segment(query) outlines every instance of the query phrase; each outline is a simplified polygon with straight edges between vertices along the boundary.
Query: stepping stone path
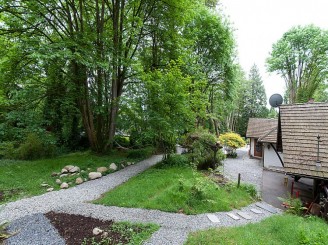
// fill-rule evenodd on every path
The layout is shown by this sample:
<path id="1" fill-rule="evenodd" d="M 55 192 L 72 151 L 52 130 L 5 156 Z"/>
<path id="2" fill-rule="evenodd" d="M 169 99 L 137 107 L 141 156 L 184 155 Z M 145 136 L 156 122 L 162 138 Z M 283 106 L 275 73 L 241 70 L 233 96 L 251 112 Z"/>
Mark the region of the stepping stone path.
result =
<path id="1" fill-rule="evenodd" d="M 235 220 L 239 220 L 240 218 L 236 215 L 232 213 L 228 213 L 227 215 L 233 219 Z"/>
<path id="2" fill-rule="evenodd" d="M 253 213 L 258 214 L 262 214 L 264 213 L 260 210 L 256 209 L 250 209 Z"/>
<path id="3" fill-rule="evenodd" d="M 250 212 L 254 215 L 260 215 L 265 213 L 259 209 L 251 208 L 250 210 L 246 211 L 244 211 L 236 212 L 236 214 L 231 212 L 225 214 L 228 216 L 232 219 L 236 221 L 243 219 L 248 220 L 252 220 L 253 218 L 253 217 L 250 213 Z M 267 205 L 260 203 L 258 203 L 254 204 L 258 207 L 262 208 L 262 209 L 270 212 L 271 213 L 279 213 L 275 209 Z M 207 216 L 209 220 L 213 222 L 214 223 L 218 223 L 220 222 L 219 219 L 216 215 L 212 214 L 208 214 Z"/>
<path id="4" fill-rule="evenodd" d="M 208 214 L 207 216 L 211 222 L 212 221 L 214 223 L 219 223 L 220 221 L 216 215 L 212 214 Z"/>
<path id="5" fill-rule="evenodd" d="M 245 212 L 237 212 L 238 215 L 247 220 L 251 220 L 252 218 L 252 216 L 251 216 Z"/>
<path id="6" fill-rule="evenodd" d="M 278 211 L 273 208 L 267 205 L 265 205 L 261 203 L 256 203 L 256 207 L 257 206 L 265 210 L 270 212 L 271 213 L 278 213 L 276 212 Z"/>

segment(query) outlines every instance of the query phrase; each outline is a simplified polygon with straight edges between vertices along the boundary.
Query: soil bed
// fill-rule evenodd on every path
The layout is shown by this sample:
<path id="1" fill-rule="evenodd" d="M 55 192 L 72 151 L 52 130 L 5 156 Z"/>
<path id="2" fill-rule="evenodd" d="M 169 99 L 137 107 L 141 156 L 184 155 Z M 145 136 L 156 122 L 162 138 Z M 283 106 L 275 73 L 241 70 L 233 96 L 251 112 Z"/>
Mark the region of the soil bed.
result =
<path id="1" fill-rule="evenodd" d="M 45 215 L 50 221 L 53 225 L 58 231 L 61 236 L 65 239 L 67 245 L 88 244 L 93 244 L 96 242 L 100 244 L 127 244 L 130 242 L 133 235 L 134 234 L 142 232 L 145 228 L 141 228 L 136 225 L 123 225 L 120 229 L 114 228 L 115 224 L 112 220 L 104 221 L 97 219 L 89 217 L 85 217 L 81 215 L 77 215 L 61 213 L 50 212 Z M 98 228 L 104 231 L 102 234 L 96 235 L 93 234 L 93 228 Z M 105 231 L 107 233 L 105 237 L 104 235 Z"/>

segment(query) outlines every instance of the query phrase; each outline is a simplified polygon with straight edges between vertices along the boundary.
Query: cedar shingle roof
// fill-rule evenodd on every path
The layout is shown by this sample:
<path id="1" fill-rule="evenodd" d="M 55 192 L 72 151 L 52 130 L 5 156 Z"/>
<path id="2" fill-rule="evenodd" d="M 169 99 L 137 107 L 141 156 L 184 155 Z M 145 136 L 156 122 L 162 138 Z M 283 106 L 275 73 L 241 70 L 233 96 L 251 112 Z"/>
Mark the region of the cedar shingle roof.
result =
<path id="1" fill-rule="evenodd" d="M 277 143 L 277 130 L 278 126 L 276 126 L 267 133 L 261 136 L 258 140 L 260 142 Z"/>
<path id="2" fill-rule="evenodd" d="M 281 105 L 280 110 L 282 137 L 282 141 L 284 157 L 284 163 L 286 172 L 290 173 L 322 178 L 328 178 L 328 103 L 309 103 L 307 104 Z M 321 164 L 321 168 L 316 168 L 317 152 L 317 137 L 319 134 L 321 138 L 319 157 Z"/>
<path id="3" fill-rule="evenodd" d="M 247 138 L 259 138 L 267 136 L 274 128 L 277 128 L 278 122 L 278 120 L 277 119 L 257 118 L 250 118 L 248 124 L 246 135 Z M 265 142 L 271 142 L 269 141 L 262 141 Z M 272 142 L 273 143 L 277 142 L 276 141 Z"/>

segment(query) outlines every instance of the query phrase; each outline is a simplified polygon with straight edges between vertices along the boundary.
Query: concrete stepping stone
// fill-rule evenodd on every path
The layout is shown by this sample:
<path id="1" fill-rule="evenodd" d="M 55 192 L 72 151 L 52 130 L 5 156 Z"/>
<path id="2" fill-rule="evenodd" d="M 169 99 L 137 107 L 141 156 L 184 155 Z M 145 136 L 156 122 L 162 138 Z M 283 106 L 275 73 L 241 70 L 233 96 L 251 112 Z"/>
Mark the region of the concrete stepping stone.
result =
<path id="1" fill-rule="evenodd" d="M 257 209 L 253 209 L 255 208 L 251 209 L 250 209 L 253 213 L 258 214 L 263 214 L 263 212 L 261 210 Z"/>
<path id="2" fill-rule="evenodd" d="M 220 221 L 217 216 L 212 214 L 208 214 L 207 216 L 210 221 L 214 223 L 219 223 Z"/>
<path id="3" fill-rule="evenodd" d="M 270 212 L 271 213 L 278 213 L 276 212 L 278 211 L 273 208 L 267 205 L 260 203 L 256 203 L 256 207 L 257 206 L 265 210 Z"/>
<path id="4" fill-rule="evenodd" d="M 247 220 L 251 220 L 253 218 L 251 216 L 244 212 L 237 212 L 238 215 Z"/>
<path id="5" fill-rule="evenodd" d="M 240 220 L 240 218 L 236 215 L 232 213 L 227 213 L 228 216 L 235 220 Z"/>

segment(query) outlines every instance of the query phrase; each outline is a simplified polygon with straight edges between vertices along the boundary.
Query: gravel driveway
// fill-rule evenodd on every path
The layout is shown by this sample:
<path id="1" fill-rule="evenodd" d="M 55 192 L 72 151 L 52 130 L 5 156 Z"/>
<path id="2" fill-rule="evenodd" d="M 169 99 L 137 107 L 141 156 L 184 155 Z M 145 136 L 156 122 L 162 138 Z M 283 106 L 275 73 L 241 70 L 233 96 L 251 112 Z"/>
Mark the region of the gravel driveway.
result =
<path id="1" fill-rule="evenodd" d="M 262 188 L 262 177 L 263 169 L 259 159 L 249 159 L 248 152 L 249 148 L 244 147 L 244 148 L 237 149 L 237 158 L 233 159 L 234 158 L 227 158 L 224 162 L 224 175 L 228 178 L 233 181 L 237 181 L 239 172 L 241 175 L 241 182 L 249 183 L 255 185 L 259 194 Z"/>
<path id="2" fill-rule="evenodd" d="M 273 214 L 263 209 L 261 214 L 253 215 L 251 220 L 242 219 L 238 220 L 234 220 L 227 215 L 228 212 L 220 212 L 214 213 L 221 222 L 215 223 L 209 220 L 207 214 L 193 215 L 188 215 L 173 213 L 169 213 L 157 210 L 150 210 L 135 208 L 110 207 L 88 203 L 93 200 L 100 197 L 101 194 L 119 185 L 126 181 L 131 177 L 143 171 L 152 166 L 161 160 L 161 156 L 154 156 L 137 164 L 103 177 L 97 180 L 87 182 L 75 187 L 65 190 L 56 191 L 38 196 L 17 201 L 0 206 L 0 223 L 4 220 L 11 221 L 10 230 L 20 230 L 19 234 L 7 240 L 7 244 L 23 245 L 31 244 L 35 245 L 64 244 L 63 240 L 44 217 L 43 214 L 51 211 L 64 212 L 72 214 L 79 214 L 105 220 L 140 222 L 146 223 L 150 222 L 159 224 L 161 227 L 150 239 L 146 244 L 159 244 L 163 245 L 168 244 L 184 244 L 189 232 L 212 227 L 231 226 L 241 225 L 252 222 L 257 222 L 272 215 Z M 242 173 L 242 181 L 253 183 L 260 186 L 262 176 L 259 165 L 257 161 L 248 159 L 246 149 L 238 150 L 238 159 L 227 159 L 224 164 L 225 172 L 232 180 L 236 180 L 238 173 Z M 255 203 L 238 210 L 234 210 L 228 213 L 241 211 L 251 213 L 251 209 L 258 208 Z"/>

